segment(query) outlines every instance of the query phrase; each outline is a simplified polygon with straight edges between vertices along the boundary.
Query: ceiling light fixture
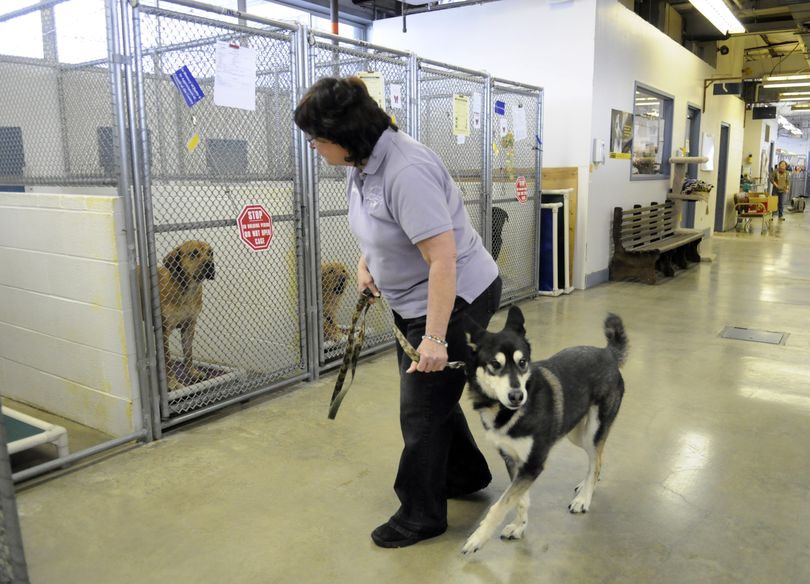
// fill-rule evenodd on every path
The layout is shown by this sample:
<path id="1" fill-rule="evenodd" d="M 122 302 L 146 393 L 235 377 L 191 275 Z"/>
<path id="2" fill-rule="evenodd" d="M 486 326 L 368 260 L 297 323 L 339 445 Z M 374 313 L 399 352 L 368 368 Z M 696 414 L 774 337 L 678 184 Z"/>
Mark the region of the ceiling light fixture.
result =
<path id="1" fill-rule="evenodd" d="M 810 96 L 810 91 L 801 91 L 797 92 L 781 92 L 780 94 L 780 98 L 783 97 L 791 97 Z"/>
<path id="2" fill-rule="evenodd" d="M 762 87 L 767 89 L 776 88 L 801 87 L 810 87 L 810 81 L 797 81 L 793 82 L 779 82 L 775 83 L 763 82 Z"/>
<path id="3" fill-rule="evenodd" d="M 728 7 L 723 0 L 690 0 L 691 4 L 699 11 L 723 34 L 736 33 L 744 33 L 745 29 Z"/>
<path id="4" fill-rule="evenodd" d="M 791 81 L 810 80 L 810 74 L 791 74 L 789 75 L 777 75 L 773 76 L 769 75 L 764 77 L 763 81 L 767 82 L 772 81 Z"/>

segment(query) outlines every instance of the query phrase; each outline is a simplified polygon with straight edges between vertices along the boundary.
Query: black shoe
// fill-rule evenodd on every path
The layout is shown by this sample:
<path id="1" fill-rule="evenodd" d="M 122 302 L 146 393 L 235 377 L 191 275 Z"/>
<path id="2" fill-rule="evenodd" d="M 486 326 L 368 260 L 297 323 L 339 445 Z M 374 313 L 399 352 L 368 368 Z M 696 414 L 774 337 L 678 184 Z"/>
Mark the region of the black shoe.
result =
<path id="1" fill-rule="evenodd" d="M 417 543 L 423 540 L 429 539 L 440 535 L 446 531 L 446 527 L 438 531 L 427 533 L 415 533 L 387 522 L 374 529 L 371 534 L 371 538 L 376 545 L 383 548 L 400 548 L 409 546 Z"/>

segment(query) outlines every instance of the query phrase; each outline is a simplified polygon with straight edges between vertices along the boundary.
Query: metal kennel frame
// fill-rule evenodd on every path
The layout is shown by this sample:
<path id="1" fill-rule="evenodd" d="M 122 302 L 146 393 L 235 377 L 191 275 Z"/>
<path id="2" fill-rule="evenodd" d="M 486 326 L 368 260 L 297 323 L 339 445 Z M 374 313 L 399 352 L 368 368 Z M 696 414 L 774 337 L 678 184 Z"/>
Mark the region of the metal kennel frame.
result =
<path id="1" fill-rule="evenodd" d="M 321 77 L 374 71 L 384 77 L 384 107 L 402 129 L 439 153 L 461 189 L 467 211 L 489 250 L 499 247 L 505 303 L 537 294 L 538 274 L 540 169 L 542 162 L 542 89 L 403 52 L 190 0 L 161 0 L 160 7 L 127 0 L 92 0 L 105 15 L 106 53 L 93 61 L 64 63 L 46 34 L 43 59 L 0 55 L 0 73 L 25 76 L 36 89 L 17 96 L 11 84 L 0 84 L 0 103 L 15 107 L 0 109 L 0 126 L 23 126 L 19 153 L 0 160 L 0 186 L 104 187 L 120 196 L 127 251 L 126 272 L 132 307 L 143 430 L 13 475 L 16 482 L 132 441 L 158 439 L 164 430 L 223 407 L 317 376 L 339 364 L 344 342 L 325 335 L 325 304 L 329 304 L 339 325 L 348 325 L 357 295 L 354 284 L 359 250 L 347 227 L 346 175 L 318 160 L 293 122 L 293 111 L 305 89 Z M 215 273 L 202 273 L 202 308 L 197 316 L 191 370 L 183 360 L 178 331 L 170 335 L 171 363 L 164 363 L 161 303 L 180 299 L 160 296 L 160 272 L 180 266 L 173 249 L 186 242 L 204 242 L 197 253 L 213 253 Z M 213 105 L 218 41 L 256 50 L 256 108 L 251 111 Z M 240 238 L 240 215 L 247 206 L 261 205 L 272 218 L 273 240 L 268 249 L 253 251 Z M 497 124 L 494 101 L 504 101 L 507 109 L 525 108 L 527 138 L 515 141 L 507 165 Z M 393 346 L 392 315 L 383 301 L 369 313 L 364 356 Z M 480 97 L 479 125 L 462 143 L 452 133 L 452 101 L 455 94 Z M 55 10 L 76 0 L 46 0 L 0 17 L 0 24 L 37 12 L 45 26 L 56 26 Z M 189 107 L 170 76 L 185 65 L 207 98 Z M 330 288 L 322 268 L 327 263 L 343 264 L 349 277 L 341 297 L 324 302 Z M 525 205 L 514 199 L 514 174 L 525 177 L 529 196 Z M 43 100 L 50 100 L 59 122 L 41 115 Z M 498 222 L 499 208 L 508 214 L 508 223 Z M 514 118 L 507 112 L 508 128 L 514 132 Z"/>
<path id="2" fill-rule="evenodd" d="M 491 88 L 490 77 L 484 73 L 431 60 L 419 58 L 417 62 L 418 70 L 418 87 L 417 100 L 419 111 L 418 139 L 441 157 L 461 191 L 464 203 L 474 227 L 481 235 L 488 250 L 490 246 L 491 230 L 489 218 L 491 157 L 488 136 L 490 92 Z M 482 105 L 480 128 L 472 128 L 463 143 L 452 133 L 454 95 L 462 95 L 475 99 L 476 94 Z"/>
<path id="3" fill-rule="evenodd" d="M 488 209 L 488 224 L 491 228 L 490 250 L 498 263 L 504 282 L 502 297 L 503 304 L 536 295 L 539 286 L 540 246 L 540 213 L 541 193 L 543 89 L 534 86 L 493 78 L 492 83 L 490 112 L 494 114 L 491 129 L 492 143 L 498 147 L 492 149 L 491 182 L 491 204 Z M 524 179 L 528 199 L 522 202 L 516 197 L 517 181 Z"/>
<path id="4" fill-rule="evenodd" d="M 344 167 L 330 167 L 309 148 L 307 157 L 312 213 L 313 256 L 311 280 L 320 284 L 314 287 L 313 303 L 317 308 L 316 328 L 310 331 L 314 354 L 319 356 L 318 368 L 323 371 L 339 365 L 346 347 L 345 336 L 326 335 L 330 331 L 325 325 L 325 294 L 334 294 L 334 284 L 321 268 L 335 261 L 345 266 L 349 277 L 335 315 L 329 315 L 340 323 L 349 324 L 356 301 L 356 268 L 360 253 L 359 245 L 349 235 L 346 173 Z M 394 118 L 401 131 L 412 132 L 415 123 L 410 107 L 414 90 L 412 75 L 412 57 L 409 53 L 390 49 L 321 32 L 309 31 L 307 35 L 307 86 L 324 77 L 342 77 L 370 72 L 381 74 L 384 82 L 385 111 Z M 368 314 L 366 338 L 362 355 L 372 353 L 393 345 L 393 319 L 385 299 Z M 395 96 L 399 96 L 399 104 L 394 104 Z"/>
<path id="5" fill-rule="evenodd" d="M 300 133 L 295 131 L 291 116 L 301 90 L 299 69 L 302 28 L 238 12 L 238 23 L 146 6 L 133 7 L 129 48 L 134 61 L 134 104 L 130 137 L 133 148 L 143 226 L 139 243 L 150 270 L 143 274 L 144 302 L 152 316 L 160 424 L 164 429 L 201 414 L 310 377 L 306 308 L 308 299 L 304 235 L 304 181 Z M 164 361 L 162 315 L 183 298 L 160 297 L 160 270 L 174 269 L 166 258 L 190 242 L 203 242 L 218 275 L 203 283 L 203 309 L 195 319 L 194 362 Z M 213 105 L 211 98 L 189 107 L 168 76 L 185 65 L 207 95 L 215 92 L 216 59 L 222 48 L 256 53 L 256 101 L 254 111 Z M 272 244 L 258 250 L 239 237 L 247 209 L 259 209 L 271 218 Z M 185 0 L 176 3 L 206 11 L 228 12 Z M 183 352 L 178 342 L 168 343 L 172 357 Z M 199 153 L 189 140 L 200 140 Z"/>

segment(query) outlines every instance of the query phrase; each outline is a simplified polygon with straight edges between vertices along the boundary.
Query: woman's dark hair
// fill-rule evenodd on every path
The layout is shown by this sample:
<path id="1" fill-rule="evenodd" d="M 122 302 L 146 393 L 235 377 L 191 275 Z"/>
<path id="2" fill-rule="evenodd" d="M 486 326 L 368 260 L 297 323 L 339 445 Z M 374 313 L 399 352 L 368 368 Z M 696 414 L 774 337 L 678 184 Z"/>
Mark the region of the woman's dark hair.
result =
<path id="1" fill-rule="evenodd" d="M 295 124 L 310 137 L 323 139 L 339 145 L 348 151 L 347 162 L 356 164 L 368 159 L 378 139 L 387 128 L 399 130 L 390 117 L 369 94 L 364 82 L 355 76 L 342 79 L 329 77 L 321 79 L 311 86 L 299 103 L 294 113 Z"/>

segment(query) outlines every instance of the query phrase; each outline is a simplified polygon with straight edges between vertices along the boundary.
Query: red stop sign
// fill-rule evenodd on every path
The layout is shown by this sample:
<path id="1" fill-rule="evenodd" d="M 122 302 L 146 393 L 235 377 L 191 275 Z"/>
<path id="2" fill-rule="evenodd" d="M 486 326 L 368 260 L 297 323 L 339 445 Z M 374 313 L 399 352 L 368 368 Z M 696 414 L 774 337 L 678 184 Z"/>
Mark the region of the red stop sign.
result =
<path id="1" fill-rule="evenodd" d="M 272 217 L 262 205 L 245 205 L 239 215 L 237 222 L 240 238 L 247 246 L 254 250 L 267 250 L 273 238 L 273 230 Z"/>
<path id="2" fill-rule="evenodd" d="M 516 197 L 519 202 L 523 204 L 527 202 L 528 196 L 528 191 L 527 184 L 526 180 L 524 176 L 519 176 L 516 180 L 515 184 L 516 192 Z"/>

